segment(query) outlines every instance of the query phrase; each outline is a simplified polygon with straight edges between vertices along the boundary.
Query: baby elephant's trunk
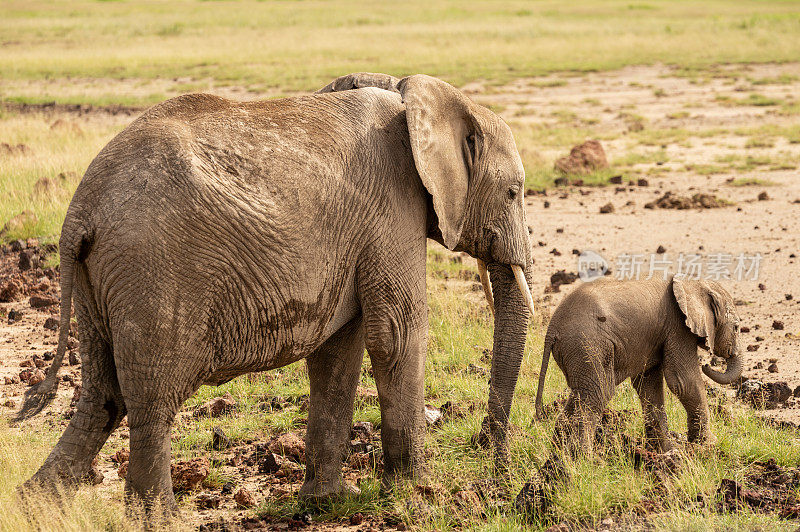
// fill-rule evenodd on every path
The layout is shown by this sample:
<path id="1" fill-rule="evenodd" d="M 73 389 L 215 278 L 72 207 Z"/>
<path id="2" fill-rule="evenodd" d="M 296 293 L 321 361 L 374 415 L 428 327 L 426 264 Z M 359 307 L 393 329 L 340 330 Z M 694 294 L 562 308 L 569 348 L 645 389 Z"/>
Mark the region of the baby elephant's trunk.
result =
<path id="1" fill-rule="evenodd" d="M 713 369 L 707 364 L 702 367 L 703 373 L 718 384 L 726 385 L 730 384 L 741 376 L 743 364 L 739 349 L 737 349 L 731 357 L 727 361 L 727 367 L 724 373 L 719 372 Z"/>

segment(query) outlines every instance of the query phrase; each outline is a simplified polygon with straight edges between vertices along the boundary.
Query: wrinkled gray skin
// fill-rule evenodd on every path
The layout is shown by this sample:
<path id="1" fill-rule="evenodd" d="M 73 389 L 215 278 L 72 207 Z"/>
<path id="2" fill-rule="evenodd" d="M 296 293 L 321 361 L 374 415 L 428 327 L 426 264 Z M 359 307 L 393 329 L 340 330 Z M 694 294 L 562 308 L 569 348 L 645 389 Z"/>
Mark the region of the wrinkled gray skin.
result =
<path id="1" fill-rule="evenodd" d="M 705 365 L 702 372 L 719 384 L 729 384 L 742 374 L 741 347 L 738 340 L 739 321 L 731 295 L 716 282 L 675 279 L 670 280 L 622 281 L 602 279 L 580 286 L 559 305 L 548 326 L 536 400 L 537 416 L 541 416 L 542 393 L 550 351 L 566 377 L 571 393 L 557 424 L 557 443 L 566 444 L 572 452 L 590 450 L 598 420 L 618 384 L 630 377 L 640 399 L 644 413 L 647 442 L 655 450 L 663 452 L 672 448 L 664 407 L 663 380 L 688 412 L 688 441 L 713 443 L 717 441 L 709 429 L 709 414 L 705 388 L 698 361 L 697 346 L 704 342 L 715 355 L 728 359 L 726 372 L 720 373 Z"/>
<path id="2" fill-rule="evenodd" d="M 57 477 L 73 482 L 87 473 L 94 456 L 127 413 L 131 453 L 125 493 L 174 509 L 170 472 L 170 433 L 178 408 L 203 384 L 218 385 L 247 372 L 270 370 L 306 358 L 311 387 L 304 496 L 330 496 L 347 490 L 341 475 L 364 348 L 370 356 L 380 399 L 385 470 L 383 481 L 388 488 L 396 475 L 423 472 L 423 374 L 427 342 L 426 237 L 488 262 L 496 299 L 495 356 L 489 418 L 506 421 L 526 335 L 528 312 L 509 265 L 520 265 L 530 279 L 531 258 L 523 209 L 523 168 L 510 129 L 503 121 L 444 82 L 421 74 L 399 80 L 380 74 L 354 74 L 339 79 L 316 95 L 242 104 L 202 93 L 182 96 L 153 107 L 110 142 L 91 163 L 70 204 L 60 239 L 62 278 L 61 334 L 56 359 L 45 382 L 29 394 L 21 418 L 40 410 L 53 395 L 69 326 L 70 298 L 74 294 L 83 361 L 83 391 L 75 413 L 53 452 L 26 486 L 49 484 Z M 496 430 L 498 442 L 505 442 L 505 430 Z M 347 89 L 377 84 L 385 88 Z"/>

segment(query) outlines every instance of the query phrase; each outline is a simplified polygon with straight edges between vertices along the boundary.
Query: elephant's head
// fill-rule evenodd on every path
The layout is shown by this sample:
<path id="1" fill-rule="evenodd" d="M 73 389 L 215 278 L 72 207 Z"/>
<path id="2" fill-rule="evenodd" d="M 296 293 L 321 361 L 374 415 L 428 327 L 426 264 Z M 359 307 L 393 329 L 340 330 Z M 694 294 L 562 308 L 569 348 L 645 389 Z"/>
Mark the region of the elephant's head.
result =
<path id="1" fill-rule="evenodd" d="M 440 80 L 422 74 L 399 79 L 383 74 L 357 73 L 341 77 L 318 92 L 331 92 L 366 87 L 377 87 L 400 93 L 405 107 L 409 139 L 416 169 L 431 198 L 435 223 L 431 224 L 429 236 L 453 251 L 464 251 L 476 258 L 487 298 L 494 315 L 494 350 L 488 414 L 482 430 L 483 439 L 491 434 L 499 451 L 505 448 L 505 429 L 524 349 L 529 314 L 534 311 L 530 288 L 532 259 L 524 213 L 524 169 L 510 128 L 499 116 L 468 99 L 461 91 Z M 491 275 L 491 288 L 487 274 L 487 265 Z"/>
<path id="2" fill-rule="evenodd" d="M 703 372 L 710 378 L 720 384 L 729 384 L 741 376 L 742 366 L 741 346 L 739 339 L 739 320 L 732 297 L 719 283 L 708 281 L 685 280 L 676 276 L 673 280 L 673 290 L 676 300 L 685 319 L 685 323 L 696 336 L 704 341 L 709 349 L 714 355 L 727 359 L 727 367 L 724 373 L 717 372 L 708 365 L 703 365 Z"/>

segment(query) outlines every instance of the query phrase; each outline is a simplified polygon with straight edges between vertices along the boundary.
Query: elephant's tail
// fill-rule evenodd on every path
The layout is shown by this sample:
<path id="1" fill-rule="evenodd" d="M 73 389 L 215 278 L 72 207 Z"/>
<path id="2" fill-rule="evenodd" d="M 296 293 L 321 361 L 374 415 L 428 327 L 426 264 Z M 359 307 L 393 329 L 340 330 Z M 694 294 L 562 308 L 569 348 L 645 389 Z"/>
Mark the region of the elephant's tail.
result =
<path id="1" fill-rule="evenodd" d="M 543 413 L 542 404 L 544 385 L 550 357 L 553 347 L 554 339 L 551 335 L 546 335 L 545 340 L 542 357 L 542 362 L 540 371 L 535 404 L 536 420 L 543 420 Z"/>
<path id="2" fill-rule="evenodd" d="M 58 387 L 58 373 L 66 351 L 70 327 L 72 300 L 72 291 L 76 267 L 81 255 L 87 253 L 89 245 L 85 231 L 81 229 L 77 231 L 68 231 L 68 223 L 65 221 L 59 245 L 60 258 L 61 290 L 59 334 L 57 350 L 44 380 L 37 385 L 31 387 L 25 393 L 23 406 L 15 417 L 15 421 L 21 421 L 29 418 L 39 413 L 55 398 Z"/>

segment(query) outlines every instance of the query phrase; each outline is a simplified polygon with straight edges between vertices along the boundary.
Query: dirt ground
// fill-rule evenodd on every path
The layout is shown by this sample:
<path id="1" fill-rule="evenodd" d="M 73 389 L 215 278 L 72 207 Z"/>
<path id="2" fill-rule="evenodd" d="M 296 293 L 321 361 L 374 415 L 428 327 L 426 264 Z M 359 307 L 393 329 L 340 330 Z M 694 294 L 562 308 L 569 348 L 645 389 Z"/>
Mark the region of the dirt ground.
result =
<path id="1" fill-rule="evenodd" d="M 782 115 L 770 107 L 730 105 L 725 96 L 740 97 L 743 91 L 792 100 L 800 82 L 747 85 L 746 78 L 800 77 L 800 64 L 748 66 L 739 78 L 722 74 L 699 83 L 662 66 L 629 68 L 616 72 L 522 80 L 500 87 L 475 82 L 463 89 L 479 102 L 502 107 L 501 115 L 513 124 L 565 124 L 552 114 L 554 109 L 570 109 L 578 125 L 588 119 L 607 136 L 601 141 L 611 162 L 632 152 L 645 154 L 662 150 L 661 160 L 636 164 L 623 182 L 605 187 L 565 186 L 526 195 L 527 212 L 536 263 L 534 296 L 545 319 L 581 280 L 552 289 L 551 276 L 558 271 L 577 272 L 578 254 L 590 250 L 606 258 L 614 276 L 626 271 L 621 259 L 625 254 L 642 256 L 641 277 L 648 277 L 651 253 L 669 261 L 674 274 L 679 255 L 700 254 L 705 268 L 715 253 L 730 258 L 729 279 L 720 279 L 737 301 L 737 309 L 748 332 L 743 333 L 746 377 L 767 382 L 785 381 L 792 390 L 800 385 L 800 281 L 796 256 L 800 251 L 800 182 L 797 168 L 736 170 L 732 169 L 706 175 L 693 169 L 731 155 L 744 155 L 800 162 L 800 146 L 776 134 L 760 146 L 748 146 L 749 133 L 736 132 L 736 128 L 755 130 L 762 126 L 798 124 L 797 115 Z M 56 350 L 57 332 L 44 328 L 47 318 L 57 317 L 57 304 L 31 309 L 30 296 L 58 297 L 57 273 L 35 268 L 21 274 L 18 270 L 19 252 L 5 248 L 0 269 L 0 285 L 22 274 L 22 291 L 12 302 L 0 303 L 0 410 L 7 415 L 20 406 L 26 384 L 17 380 L 22 370 L 36 371 L 36 354 L 46 370 L 46 353 Z M 731 202 L 722 208 L 665 209 L 644 207 L 668 192 L 683 196 L 706 192 Z M 636 139 L 631 113 L 645 121 L 650 129 L 684 129 L 680 140 L 649 144 Z M 72 121 L 107 119 L 130 120 L 128 112 L 100 117 L 90 109 L 57 108 L 51 111 Z M 800 408 L 792 398 L 763 415 L 795 423 L 800 422 Z M 747 279 L 737 280 L 735 269 L 738 254 L 761 257 L 757 272 L 748 272 Z M 76 388 L 62 384 L 58 401 L 42 419 L 54 421 L 53 411 L 67 409 Z M 79 359 L 75 358 L 60 371 L 65 380 L 80 383 Z M 547 161 L 566 154 L 565 149 L 542 146 L 538 155 Z M 772 182 L 753 186 L 732 186 L 731 178 L 756 178 Z M 117 479 L 117 465 L 105 460 L 98 466 L 105 477 Z M 221 510 L 200 511 L 200 522 L 212 522 Z M 8 320 L 10 311 L 22 311 L 20 319 Z M 600 214 L 601 207 L 611 204 L 614 212 Z M 125 428 L 113 437 L 126 439 Z M 34 367 L 22 367 L 31 359 Z"/>

